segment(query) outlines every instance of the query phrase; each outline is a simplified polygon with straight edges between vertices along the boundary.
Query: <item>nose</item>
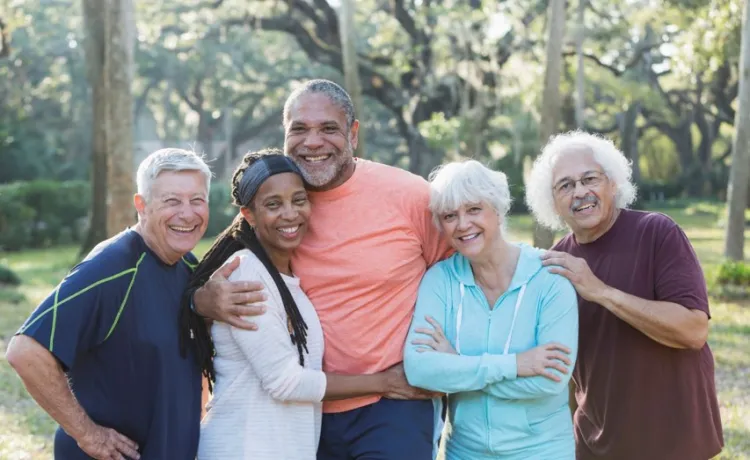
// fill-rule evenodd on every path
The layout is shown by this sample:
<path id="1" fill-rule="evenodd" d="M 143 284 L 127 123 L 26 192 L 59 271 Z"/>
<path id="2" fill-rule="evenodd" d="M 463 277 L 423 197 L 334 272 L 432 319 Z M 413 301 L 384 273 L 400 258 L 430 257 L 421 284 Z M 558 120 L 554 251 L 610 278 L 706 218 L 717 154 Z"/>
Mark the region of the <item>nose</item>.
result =
<path id="1" fill-rule="evenodd" d="M 281 215 L 281 218 L 288 221 L 293 221 L 298 217 L 299 213 L 295 206 L 291 203 L 286 203 L 283 207 Z"/>
<path id="2" fill-rule="evenodd" d="M 574 185 L 574 189 L 573 193 L 575 198 L 581 198 L 585 197 L 588 193 L 589 189 L 583 185 L 582 181 L 578 180 L 580 181 L 576 181 Z"/>
<path id="3" fill-rule="evenodd" d="M 323 144 L 323 140 L 317 130 L 311 129 L 307 133 L 303 142 L 304 146 L 309 149 L 315 149 L 321 147 Z"/>
<path id="4" fill-rule="evenodd" d="M 470 222 L 467 216 L 463 213 L 459 213 L 457 223 L 457 230 L 462 231 L 467 230 L 470 226 Z"/>

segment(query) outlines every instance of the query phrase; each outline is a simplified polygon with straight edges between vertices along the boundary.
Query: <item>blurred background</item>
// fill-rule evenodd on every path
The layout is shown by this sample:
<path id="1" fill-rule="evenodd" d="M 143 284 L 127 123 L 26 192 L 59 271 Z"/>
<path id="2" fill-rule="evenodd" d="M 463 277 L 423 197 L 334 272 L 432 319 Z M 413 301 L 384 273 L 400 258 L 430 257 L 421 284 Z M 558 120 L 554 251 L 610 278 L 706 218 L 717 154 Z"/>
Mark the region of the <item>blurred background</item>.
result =
<path id="1" fill-rule="evenodd" d="M 401 167 L 423 176 L 440 163 L 463 157 L 473 157 L 507 173 L 514 198 L 510 227 L 515 237 L 547 248 L 557 236 L 537 229 L 524 206 L 524 173 L 551 134 L 578 128 L 611 138 L 632 162 L 640 197 L 635 207 L 667 212 L 686 229 L 704 266 L 713 301 L 711 343 L 719 363 L 717 374 L 728 446 L 723 458 L 750 458 L 750 267 L 743 262 L 750 163 L 750 35 L 744 0 L 160 0 L 0 0 L 0 350 L 31 310 L 93 245 L 133 223 L 134 168 L 146 155 L 162 147 L 189 147 L 206 155 L 216 176 L 211 190 L 209 239 L 225 227 L 237 211 L 229 205 L 228 177 L 246 151 L 283 145 L 281 115 L 284 99 L 302 80 L 325 77 L 341 84 L 352 94 L 362 126 L 363 142 L 356 155 Z M 0 458 L 49 458 L 53 423 L 33 404 L 3 358 L 0 369 Z M 207 248 L 208 239 L 197 248 L 198 256 Z"/>

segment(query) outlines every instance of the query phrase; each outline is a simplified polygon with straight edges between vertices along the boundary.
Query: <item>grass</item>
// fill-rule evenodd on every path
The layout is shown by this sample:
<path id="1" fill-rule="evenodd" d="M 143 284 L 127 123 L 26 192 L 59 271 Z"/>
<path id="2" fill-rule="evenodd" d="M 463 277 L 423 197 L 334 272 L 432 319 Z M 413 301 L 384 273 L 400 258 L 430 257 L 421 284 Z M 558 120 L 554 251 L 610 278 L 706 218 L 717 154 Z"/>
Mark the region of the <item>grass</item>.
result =
<path id="1" fill-rule="evenodd" d="M 29 397 L 20 381 L 3 358 L 7 342 L 34 307 L 48 294 L 76 260 L 76 247 L 53 248 L 0 255 L 0 263 L 8 266 L 19 275 L 23 283 L 17 288 L 0 287 L 0 396 L 0 460 L 47 459 L 52 457 L 52 435 L 56 425 Z M 738 302 L 721 302 L 712 298 L 712 319 L 709 340 L 716 362 L 716 375 L 726 447 L 718 459 L 750 460 L 750 345 L 750 301 Z M 724 229 L 720 228 L 722 205 L 714 203 L 698 203 L 680 207 L 661 209 L 675 219 L 687 233 L 704 268 L 709 284 L 718 264 L 722 261 Z M 530 242 L 532 223 L 530 216 L 520 215 L 510 217 L 510 232 L 513 239 Z M 201 255 L 211 243 L 204 240 L 195 251 Z"/>

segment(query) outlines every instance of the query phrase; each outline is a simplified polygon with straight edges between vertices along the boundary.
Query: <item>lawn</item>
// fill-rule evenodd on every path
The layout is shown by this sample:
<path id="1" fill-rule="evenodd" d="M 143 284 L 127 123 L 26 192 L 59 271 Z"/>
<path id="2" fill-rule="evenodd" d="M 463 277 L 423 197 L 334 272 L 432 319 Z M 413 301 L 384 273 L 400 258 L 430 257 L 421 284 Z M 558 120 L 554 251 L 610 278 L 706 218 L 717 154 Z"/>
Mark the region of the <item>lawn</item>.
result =
<path id="1" fill-rule="evenodd" d="M 75 260 L 77 248 L 66 247 L 43 250 L 0 254 L 0 262 L 7 265 L 22 278 L 23 284 L 18 288 L 0 288 L 0 387 L 0 459 L 51 459 L 52 434 L 56 425 L 28 396 L 23 386 L 4 359 L 5 347 L 11 336 L 38 302 L 42 300 L 65 274 Z M 722 302 L 712 298 L 712 319 L 709 339 L 717 364 L 717 383 L 725 434 L 726 447 L 719 459 L 750 459 L 750 301 L 738 302 Z M 718 204 L 703 203 L 677 208 L 661 210 L 677 220 L 689 236 L 700 259 L 710 283 L 723 249 L 723 230 L 719 227 L 721 208 Z M 513 239 L 530 242 L 531 220 L 529 216 L 510 216 L 509 228 Z M 203 241 L 196 252 L 201 253 L 206 250 L 210 242 Z"/>

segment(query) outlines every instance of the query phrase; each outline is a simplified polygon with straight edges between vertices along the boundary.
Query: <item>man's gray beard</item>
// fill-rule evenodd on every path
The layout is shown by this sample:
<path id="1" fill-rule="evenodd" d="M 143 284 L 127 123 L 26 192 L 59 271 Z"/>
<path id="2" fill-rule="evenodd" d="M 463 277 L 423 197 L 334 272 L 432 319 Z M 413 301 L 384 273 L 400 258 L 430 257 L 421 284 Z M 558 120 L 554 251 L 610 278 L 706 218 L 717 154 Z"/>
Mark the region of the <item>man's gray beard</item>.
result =
<path id="1" fill-rule="evenodd" d="M 344 151 L 342 151 L 342 155 L 335 155 L 336 161 L 330 168 L 322 172 L 312 174 L 307 170 L 305 161 L 301 159 L 297 161 L 293 156 L 290 156 L 301 170 L 305 182 L 311 186 L 317 188 L 324 187 L 340 176 L 348 162 L 352 161 L 353 151 L 352 145 L 349 141 Z"/>

